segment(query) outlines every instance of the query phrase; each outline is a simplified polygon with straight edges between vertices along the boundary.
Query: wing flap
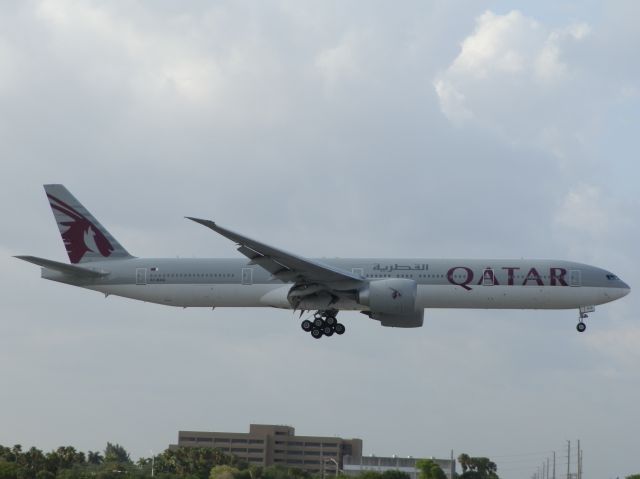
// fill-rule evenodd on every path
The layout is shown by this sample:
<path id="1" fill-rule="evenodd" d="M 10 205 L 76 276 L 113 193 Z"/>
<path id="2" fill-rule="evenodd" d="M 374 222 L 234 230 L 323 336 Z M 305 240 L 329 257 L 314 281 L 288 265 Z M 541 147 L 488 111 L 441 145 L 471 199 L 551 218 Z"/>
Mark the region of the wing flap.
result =
<path id="1" fill-rule="evenodd" d="M 32 256 L 15 256 L 15 258 L 20 259 L 45 268 L 61 272 L 61 273 L 73 275 L 78 277 L 93 278 L 102 277 L 108 275 L 108 272 L 98 271 L 93 270 L 83 267 L 38 257 Z"/>

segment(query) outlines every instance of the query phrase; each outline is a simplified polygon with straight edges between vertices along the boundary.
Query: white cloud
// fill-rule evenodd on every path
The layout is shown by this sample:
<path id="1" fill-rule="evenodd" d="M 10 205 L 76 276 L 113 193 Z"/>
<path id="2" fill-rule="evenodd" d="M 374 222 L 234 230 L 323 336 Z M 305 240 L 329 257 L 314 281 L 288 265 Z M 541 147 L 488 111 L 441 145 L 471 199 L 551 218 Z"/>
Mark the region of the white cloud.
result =
<path id="1" fill-rule="evenodd" d="M 492 129 L 512 143 L 522 143 L 542 147 L 560 158 L 567 157 L 568 144 L 577 142 L 577 133 L 570 133 L 567 140 L 567 126 L 575 123 L 574 130 L 580 130 L 583 126 L 574 104 L 568 110 L 563 105 L 572 94 L 573 67 L 564 54 L 568 45 L 583 41 L 589 35 L 590 27 L 584 23 L 574 23 L 564 28 L 550 29 L 517 10 L 501 15 L 488 11 L 478 17 L 474 31 L 463 40 L 459 54 L 446 69 L 436 76 L 433 82 L 442 113 L 455 125 L 473 124 Z M 557 137 L 548 133 L 559 127 L 563 136 Z"/>
<path id="2" fill-rule="evenodd" d="M 487 79 L 500 74 L 515 74 L 525 71 L 532 45 L 536 43 L 540 28 L 536 22 L 523 16 L 519 11 L 513 11 L 505 15 L 497 15 L 488 11 L 477 18 L 475 31 L 462 42 L 460 53 L 449 68 L 450 73 L 472 76 L 479 79 Z"/>

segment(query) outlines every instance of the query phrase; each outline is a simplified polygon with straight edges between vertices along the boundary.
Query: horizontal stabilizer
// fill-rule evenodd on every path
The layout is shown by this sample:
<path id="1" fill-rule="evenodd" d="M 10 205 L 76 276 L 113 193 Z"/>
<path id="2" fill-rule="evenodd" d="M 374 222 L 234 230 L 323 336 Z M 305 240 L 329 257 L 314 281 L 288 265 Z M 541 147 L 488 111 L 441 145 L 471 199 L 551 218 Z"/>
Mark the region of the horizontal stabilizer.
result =
<path id="1" fill-rule="evenodd" d="M 61 272 L 61 273 L 73 275 L 78 277 L 93 278 L 102 277 L 108 275 L 108 272 L 95 271 L 87 268 L 37 257 L 33 256 L 14 256 L 17 258 L 37 265 L 49 269 Z"/>

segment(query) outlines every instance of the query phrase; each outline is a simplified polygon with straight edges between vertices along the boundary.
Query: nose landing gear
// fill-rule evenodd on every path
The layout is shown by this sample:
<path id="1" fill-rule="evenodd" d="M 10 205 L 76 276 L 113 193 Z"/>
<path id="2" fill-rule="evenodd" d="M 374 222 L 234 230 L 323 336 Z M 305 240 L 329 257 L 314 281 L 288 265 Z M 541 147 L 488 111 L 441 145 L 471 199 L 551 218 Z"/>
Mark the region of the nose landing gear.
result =
<path id="1" fill-rule="evenodd" d="M 338 312 L 337 310 L 319 310 L 314 315 L 313 321 L 307 319 L 301 322 L 301 326 L 304 331 L 310 333 L 315 339 L 319 339 L 324 336 L 330 337 L 334 334 L 343 335 L 346 329 L 344 325 L 338 322 L 336 317 Z"/>
<path id="2" fill-rule="evenodd" d="M 577 331 L 581 333 L 586 330 L 586 325 L 584 320 L 588 318 L 588 314 L 595 311 L 595 306 L 581 306 L 579 309 L 579 319 L 578 323 L 576 327 Z"/>
<path id="3" fill-rule="evenodd" d="M 582 333 L 583 332 L 586 330 L 586 325 L 581 318 L 576 327 L 577 331 Z M 584 317 L 585 319 L 589 316 L 585 315 Z"/>

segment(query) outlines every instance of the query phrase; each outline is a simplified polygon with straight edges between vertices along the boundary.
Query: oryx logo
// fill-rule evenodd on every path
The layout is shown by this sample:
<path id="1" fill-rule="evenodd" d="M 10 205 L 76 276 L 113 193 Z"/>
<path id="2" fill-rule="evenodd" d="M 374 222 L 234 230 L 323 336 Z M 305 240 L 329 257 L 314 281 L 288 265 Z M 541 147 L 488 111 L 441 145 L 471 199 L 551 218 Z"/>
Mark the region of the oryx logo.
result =
<path id="1" fill-rule="evenodd" d="M 398 290 L 394 288 L 389 287 L 392 291 L 391 297 L 395 300 L 401 297 L 402 297 L 402 293 Z"/>
<path id="2" fill-rule="evenodd" d="M 98 254 L 104 257 L 110 256 L 114 249 L 110 242 L 100 230 L 89 220 L 69 205 L 48 193 L 50 204 L 56 215 L 56 219 L 60 227 L 61 233 L 65 247 L 69 256 L 71 263 L 76 263 L 80 262 L 86 253 L 90 252 Z M 69 219 L 61 220 L 59 214 L 66 216 Z"/>

